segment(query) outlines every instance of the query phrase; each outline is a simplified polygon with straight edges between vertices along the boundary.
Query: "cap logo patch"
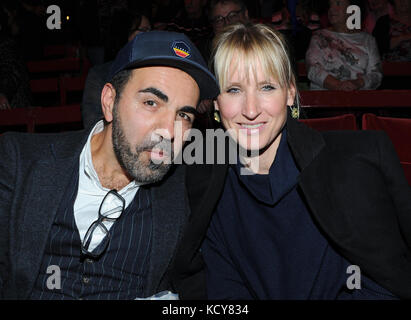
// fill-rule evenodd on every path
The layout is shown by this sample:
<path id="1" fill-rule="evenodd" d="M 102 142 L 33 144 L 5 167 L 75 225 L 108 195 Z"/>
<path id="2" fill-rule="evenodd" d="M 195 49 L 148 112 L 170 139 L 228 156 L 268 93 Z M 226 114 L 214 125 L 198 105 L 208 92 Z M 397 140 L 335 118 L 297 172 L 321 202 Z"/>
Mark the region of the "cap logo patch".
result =
<path id="1" fill-rule="evenodd" d="M 174 53 L 178 56 L 182 58 L 186 58 L 190 56 L 190 51 L 191 51 L 188 45 L 182 41 L 175 41 L 172 46 Z"/>

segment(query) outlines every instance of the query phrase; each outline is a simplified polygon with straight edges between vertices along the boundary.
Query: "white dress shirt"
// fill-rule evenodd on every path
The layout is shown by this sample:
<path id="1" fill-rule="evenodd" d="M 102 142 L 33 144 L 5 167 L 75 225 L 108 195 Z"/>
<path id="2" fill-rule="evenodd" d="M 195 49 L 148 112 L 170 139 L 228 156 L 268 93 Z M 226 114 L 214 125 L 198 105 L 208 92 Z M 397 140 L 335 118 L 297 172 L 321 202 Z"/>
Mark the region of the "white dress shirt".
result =
<path id="1" fill-rule="evenodd" d="M 82 151 L 79 160 L 79 183 L 77 196 L 74 205 L 74 217 L 82 242 L 88 229 L 91 225 L 98 217 L 98 211 L 103 199 L 110 190 L 102 186 L 94 167 L 93 164 L 91 152 L 91 139 L 93 135 L 101 132 L 104 128 L 104 123 L 102 119 L 94 126 Z M 117 192 L 125 199 L 126 203 L 125 208 L 130 204 L 139 188 L 139 186 L 134 180 Z M 93 250 L 100 242 L 104 235 L 98 227 L 95 232 L 99 233 L 94 237 L 90 245 L 89 250 Z M 114 223 L 106 221 L 104 223 L 108 230 Z"/>

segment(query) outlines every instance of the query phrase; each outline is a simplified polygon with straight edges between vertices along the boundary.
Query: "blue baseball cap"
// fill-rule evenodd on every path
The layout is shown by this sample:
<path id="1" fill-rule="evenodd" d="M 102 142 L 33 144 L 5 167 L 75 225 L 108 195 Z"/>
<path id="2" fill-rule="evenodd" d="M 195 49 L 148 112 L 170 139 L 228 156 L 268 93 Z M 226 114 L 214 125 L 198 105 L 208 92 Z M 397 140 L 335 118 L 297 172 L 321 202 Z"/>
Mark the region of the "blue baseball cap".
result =
<path id="1" fill-rule="evenodd" d="M 216 80 L 213 74 L 209 71 L 205 62 L 199 51 L 186 35 L 180 33 L 164 31 L 152 31 L 137 34 L 132 41 L 128 42 L 126 46 L 121 49 L 117 55 L 112 65 L 107 81 L 110 82 L 113 77 L 118 73 L 126 69 L 131 69 L 150 66 L 166 66 L 178 68 L 187 73 L 196 81 L 200 89 L 200 99 L 211 99 L 215 97 L 219 94 L 219 88 Z"/>

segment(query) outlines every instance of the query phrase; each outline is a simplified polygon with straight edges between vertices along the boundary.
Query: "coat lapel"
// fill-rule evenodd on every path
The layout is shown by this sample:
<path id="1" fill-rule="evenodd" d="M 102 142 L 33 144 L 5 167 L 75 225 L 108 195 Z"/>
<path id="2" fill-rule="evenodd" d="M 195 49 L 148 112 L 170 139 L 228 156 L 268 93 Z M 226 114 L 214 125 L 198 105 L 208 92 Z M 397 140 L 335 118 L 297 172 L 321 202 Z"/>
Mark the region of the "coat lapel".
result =
<path id="1" fill-rule="evenodd" d="M 51 227 L 63 196 L 67 191 L 68 185 L 79 158 L 80 154 L 88 135 L 83 132 L 64 137 L 58 143 L 50 145 L 50 152 L 46 152 L 44 160 L 40 160 L 34 164 L 31 170 L 31 175 L 27 180 L 27 188 L 28 192 L 23 198 L 21 202 L 21 206 L 23 221 L 21 228 L 19 228 L 16 239 L 21 239 L 16 254 L 17 259 L 16 264 L 16 286 L 19 296 L 23 298 L 28 298 L 38 273 Z"/>
<path id="2" fill-rule="evenodd" d="M 189 209 L 185 191 L 185 170 L 184 166 L 176 166 L 168 175 L 168 177 L 159 184 L 151 186 L 152 198 L 152 218 L 153 224 L 152 245 L 145 292 L 146 297 L 158 292 L 159 287 L 174 254 L 175 249 L 179 240 L 182 227 L 189 213 Z"/>
<path id="3" fill-rule="evenodd" d="M 302 194 L 315 220 L 321 228 L 334 243 L 341 243 L 350 239 L 349 224 L 345 215 L 337 205 L 335 200 L 336 194 L 332 191 L 334 182 L 331 176 L 323 173 L 328 172 L 334 172 L 333 168 L 338 167 L 338 161 L 345 161 L 340 159 L 335 159 L 325 148 L 325 141 L 320 133 L 290 118 L 287 123 L 288 129 L 288 140 L 290 148 L 300 169 L 299 186 L 302 190 Z"/>

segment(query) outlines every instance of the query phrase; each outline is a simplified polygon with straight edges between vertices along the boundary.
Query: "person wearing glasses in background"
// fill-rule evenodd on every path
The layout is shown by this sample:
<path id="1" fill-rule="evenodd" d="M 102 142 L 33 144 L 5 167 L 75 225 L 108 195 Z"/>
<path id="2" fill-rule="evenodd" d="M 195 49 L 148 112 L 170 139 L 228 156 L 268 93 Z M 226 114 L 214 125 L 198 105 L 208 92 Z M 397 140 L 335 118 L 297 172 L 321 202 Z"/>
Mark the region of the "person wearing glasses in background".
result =
<path id="1" fill-rule="evenodd" d="M 101 93 L 101 103 L 104 119 L 96 123 L 92 129 L 75 132 L 41 135 L 22 133 L 5 133 L 0 139 L 0 299 L 131 299 L 152 297 L 158 293 L 172 291 L 170 272 L 176 249 L 189 213 L 185 185 L 185 166 L 173 166 L 172 162 L 182 149 L 183 137 L 192 126 L 199 100 L 217 96 L 219 91 L 216 81 L 196 48 L 184 34 L 161 31 L 140 33 L 120 51 L 112 65 L 108 79 Z"/>
<path id="2" fill-rule="evenodd" d="M 209 38 L 198 44 L 198 48 L 206 61 L 209 62 L 211 55 L 212 42 L 215 36 L 223 30 L 225 26 L 239 22 L 246 22 L 249 20 L 247 7 L 242 0 L 211 0 L 208 9 L 209 19 L 213 29 L 213 32 Z M 212 100 L 204 100 L 199 106 L 199 111 L 203 114 L 207 114 L 207 110 L 212 108 Z M 213 125 L 208 118 L 204 123 L 205 126 L 211 126 Z"/>
<path id="3" fill-rule="evenodd" d="M 136 35 L 142 32 L 148 32 L 152 30 L 150 21 L 146 16 L 139 13 L 131 13 L 127 11 L 120 11 L 113 17 L 113 21 L 110 30 L 110 34 L 108 35 L 111 40 L 107 41 L 111 44 L 105 55 L 109 61 L 91 68 L 88 73 L 82 99 L 81 107 L 83 126 L 85 128 L 89 128 L 94 125 L 97 121 L 103 118 L 100 101 L 101 91 L 106 82 L 106 78 L 109 72 L 114 59 L 118 51 L 128 42 L 134 39 Z"/>
<path id="4" fill-rule="evenodd" d="M 203 56 L 206 61 L 209 61 L 211 55 L 212 39 L 227 25 L 238 22 L 244 22 L 248 21 L 248 11 L 245 4 L 242 0 L 211 0 L 209 3 L 208 10 L 207 10 L 210 23 L 212 26 L 213 31 L 209 38 L 204 41 L 198 45 L 198 47 Z"/>

